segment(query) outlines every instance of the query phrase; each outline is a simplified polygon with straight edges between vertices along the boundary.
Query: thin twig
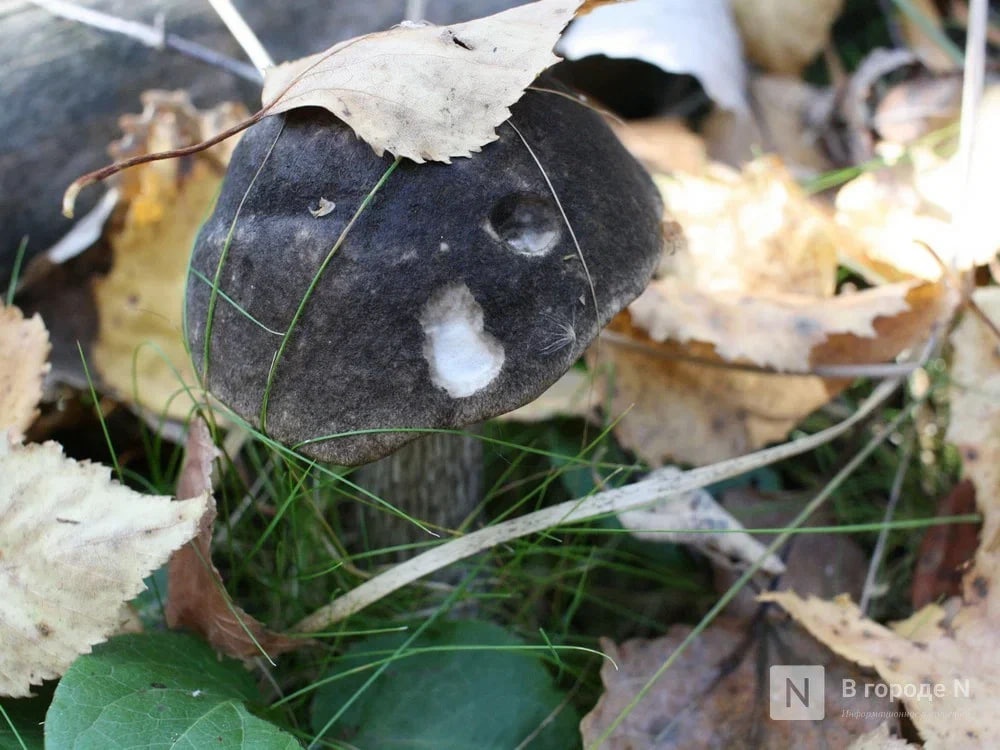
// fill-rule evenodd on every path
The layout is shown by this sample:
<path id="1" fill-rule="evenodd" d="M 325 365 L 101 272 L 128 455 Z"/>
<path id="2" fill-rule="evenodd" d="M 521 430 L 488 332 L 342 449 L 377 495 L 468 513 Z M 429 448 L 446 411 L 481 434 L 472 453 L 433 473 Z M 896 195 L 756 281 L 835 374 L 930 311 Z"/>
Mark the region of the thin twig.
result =
<path id="1" fill-rule="evenodd" d="M 125 19 L 64 0 L 28 0 L 33 4 L 56 16 L 94 28 L 127 37 L 155 49 L 169 48 L 194 59 L 221 69 L 240 78 L 259 84 L 262 79 L 260 72 L 248 65 L 230 58 L 202 45 L 166 31 L 162 24 L 150 25 Z"/>
<path id="2" fill-rule="evenodd" d="M 753 470 L 814 449 L 836 438 L 866 418 L 896 391 L 903 380 L 895 379 L 882 383 L 849 419 L 815 434 L 756 452 L 678 474 L 655 473 L 648 478 L 627 486 L 596 493 L 588 497 L 570 501 L 476 531 L 440 545 L 378 575 L 313 613 L 294 626 L 294 632 L 313 632 L 324 629 L 367 607 L 395 591 L 442 568 L 500 544 L 562 525 L 637 508 Z M 759 569 L 762 559 L 753 569 Z"/>
<path id="3" fill-rule="evenodd" d="M 987 0 L 971 0 L 969 21 L 966 42 L 960 122 L 959 150 L 957 156 L 961 178 L 960 198 L 954 220 L 954 235 L 958 245 L 952 259 L 953 268 L 971 268 L 974 264 L 971 254 L 972 243 L 970 234 L 973 228 L 969 219 L 969 200 L 970 182 L 976 135 L 976 126 L 984 85 L 985 71 L 986 33 L 989 7 Z"/>
<path id="4" fill-rule="evenodd" d="M 257 36 L 230 0 L 208 0 L 211 5 L 254 66 L 262 73 L 267 68 L 274 66 L 274 61 Z"/>
<path id="5" fill-rule="evenodd" d="M 892 520 L 901 495 L 903 483 L 912 456 L 915 437 L 911 434 L 906 441 L 894 478 L 878 538 L 870 561 L 859 604 L 862 614 L 866 614 L 876 585 L 876 578 L 883 557 Z"/>

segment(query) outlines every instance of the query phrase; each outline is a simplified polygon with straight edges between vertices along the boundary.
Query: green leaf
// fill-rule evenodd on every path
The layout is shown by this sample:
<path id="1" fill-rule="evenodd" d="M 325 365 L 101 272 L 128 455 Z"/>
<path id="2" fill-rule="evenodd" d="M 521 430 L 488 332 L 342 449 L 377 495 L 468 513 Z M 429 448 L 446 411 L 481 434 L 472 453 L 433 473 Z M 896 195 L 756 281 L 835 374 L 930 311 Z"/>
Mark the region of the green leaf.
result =
<path id="1" fill-rule="evenodd" d="M 524 643 L 498 626 L 486 622 L 462 621 L 441 623 L 408 646 L 409 655 L 397 656 L 372 685 L 357 695 L 375 668 L 348 675 L 349 671 L 388 659 L 407 639 L 406 633 L 367 638 L 337 660 L 329 676 L 346 675 L 319 688 L 312 704 L 312 727 L 318 734 L 349 700 L 356 698 L 321 739 L 339 739 L 361 750 L 511 750 L 536 733 L 536 737 L 522 747 L 532 750 L 565 750 L 579 745 L 578 715 L 554 686 L 550 673 L 535 652 L 518 650 Z M 475 649 L 450 650 L 465 646 Z M 433 652 L 418 652 L 431 647 Z"/>
<path id="2" fill-rule="evenodd" d="M 62 750 L 114 750 L 140 747 L 161 750 L 198 750 L 205 748 L 260 750 L 293 750 L 301 747 L 293 737 L 249 712 L 244 702 L 257 700 L 257 692 L 250 674 L 236 661 L 219 659 L 211 648 L 197 639 L 172 632 L 119 636 L 77 659 L 58 685 L 45 722 L 45 748 Z"/>

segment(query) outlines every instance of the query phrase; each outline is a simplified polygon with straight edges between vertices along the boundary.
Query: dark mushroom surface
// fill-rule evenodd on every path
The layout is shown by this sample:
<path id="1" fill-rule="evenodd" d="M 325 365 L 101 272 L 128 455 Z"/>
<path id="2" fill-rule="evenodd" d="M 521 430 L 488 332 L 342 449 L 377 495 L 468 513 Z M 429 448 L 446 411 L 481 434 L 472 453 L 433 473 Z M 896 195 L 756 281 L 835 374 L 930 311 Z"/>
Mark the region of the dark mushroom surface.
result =
<path id="1" fill-rule="evenodd" d="M 556 92 L 530 91 L 513 108 L 512 123 L 499 127 L 500 138 L 469 159 L 455 159 L 451 165 L 401 163 L 358 217 L 316 283 L 274 369 L 266 407 L 266 431 L 280 442 L 300 446 L 305 454 L 348 466 L 373 461 L 418 436 L 420 432 L 377 432 L 334 438 L 345 431 L 409 428 L 459 428 L 508 411 L 535 398 L 570 367 L 603 326 L 645 287 L 659 258 L 661 203 L 651 180 L 594 112 Z M 187 329 L 195 362 L 212 393 L 248 421 L 260 427 L 268 377 L 283 337 L 317 272 L 360 206 L 393 162 L 388 156 L 380 158 L 345 125 L 322 109 L 307 108 L 264 120 L 245 135 L 235 153 L 216 208 L 196 242 L 188 286 Z M 214 277 L 223 295 L 215 295 L 207 368 L 204 354 Z"/>

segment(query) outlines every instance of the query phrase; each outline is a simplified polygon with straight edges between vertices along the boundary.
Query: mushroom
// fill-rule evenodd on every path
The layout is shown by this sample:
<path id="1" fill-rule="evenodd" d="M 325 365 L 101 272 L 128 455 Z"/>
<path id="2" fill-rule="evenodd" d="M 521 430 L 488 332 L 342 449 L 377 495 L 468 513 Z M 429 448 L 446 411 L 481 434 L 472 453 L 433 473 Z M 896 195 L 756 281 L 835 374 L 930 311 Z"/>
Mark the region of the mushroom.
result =
<path id="1" fill-rule="evenodd" d="M 217 205 L 195 244 L 187 292 L 186 325 L 193 358 L 208 390 L 247 421 L 316 460 L 351 466 L 377 461 L 421 436 L 421 429 L 462 429 L 512 410 L 534 399 L 571 367 L 602 327 L 643 290 L 661 256 L 661 202 L 651 180 L 595 112 L 572 98 L 555 81 L 543 78 L 513 107 L 511 119 L 499 128 L 499 138 L 471 157 L 446 164 L 401 162 L 373 194 L 393 162 L 390 156 L 378 157 L 346 125 L 322 109 L 304 108 L 266 119 L 249 130 L 235 150 Z M 416 466 L 400 457 L 394 469 L 380 471 L 397 493 L 432 495 L 443 511 L 426 521 L 450 526 L 480 501 L 474 489 L 456 504 L 439 482 L 419 490 L 424 476 L 436 476 L 424 449 Z M 429 511 L 389 490 L 385 498 L 417 517 Z M 446 451 L 449 436 L 434 435 L 432 454 Z M 454 449 L 474 461 L 468 445 Z"/>

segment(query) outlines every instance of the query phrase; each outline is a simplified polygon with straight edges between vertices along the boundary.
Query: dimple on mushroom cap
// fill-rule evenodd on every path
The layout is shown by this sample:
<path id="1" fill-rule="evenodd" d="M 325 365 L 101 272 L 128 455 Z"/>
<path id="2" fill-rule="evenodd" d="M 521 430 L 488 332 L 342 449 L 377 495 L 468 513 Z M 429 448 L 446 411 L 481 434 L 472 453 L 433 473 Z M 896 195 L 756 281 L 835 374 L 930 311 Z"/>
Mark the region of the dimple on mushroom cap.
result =
<path id="1" fill-rule="evenodd" d="M 459 428 L 509 411 L 536 397 L 570 367 L 606 322 L 644 289 L 660 256 L 660 200 L 649 178 L 594 112 L 558 94 L 531 90 L 512 108 L 511 125 L 500 126 L 500 138 L 469 159 L 455 159 L 451 165 L 401 163 L 358 217 L 316 283 L 274 369 L 267 399 L 266 429 L 271 436 L 321 460 L 353 466 L 380 458 L 429 428 Z M 273 361 L 303 296 L 351 218 L 392 162 L 378 157 L 341 122 L 322 110 L 308 108 L 264 120 L 247 132 L 234 154 L 218 203 L 197 240 L 188 284 L 187 329 L 197 368 L 205 376 L 205 331 L 211 330 L 206 384 L 212 394 L 257 427 Z M 220 291 L 213 304 L 211 282 L 218 274 Z"/>

